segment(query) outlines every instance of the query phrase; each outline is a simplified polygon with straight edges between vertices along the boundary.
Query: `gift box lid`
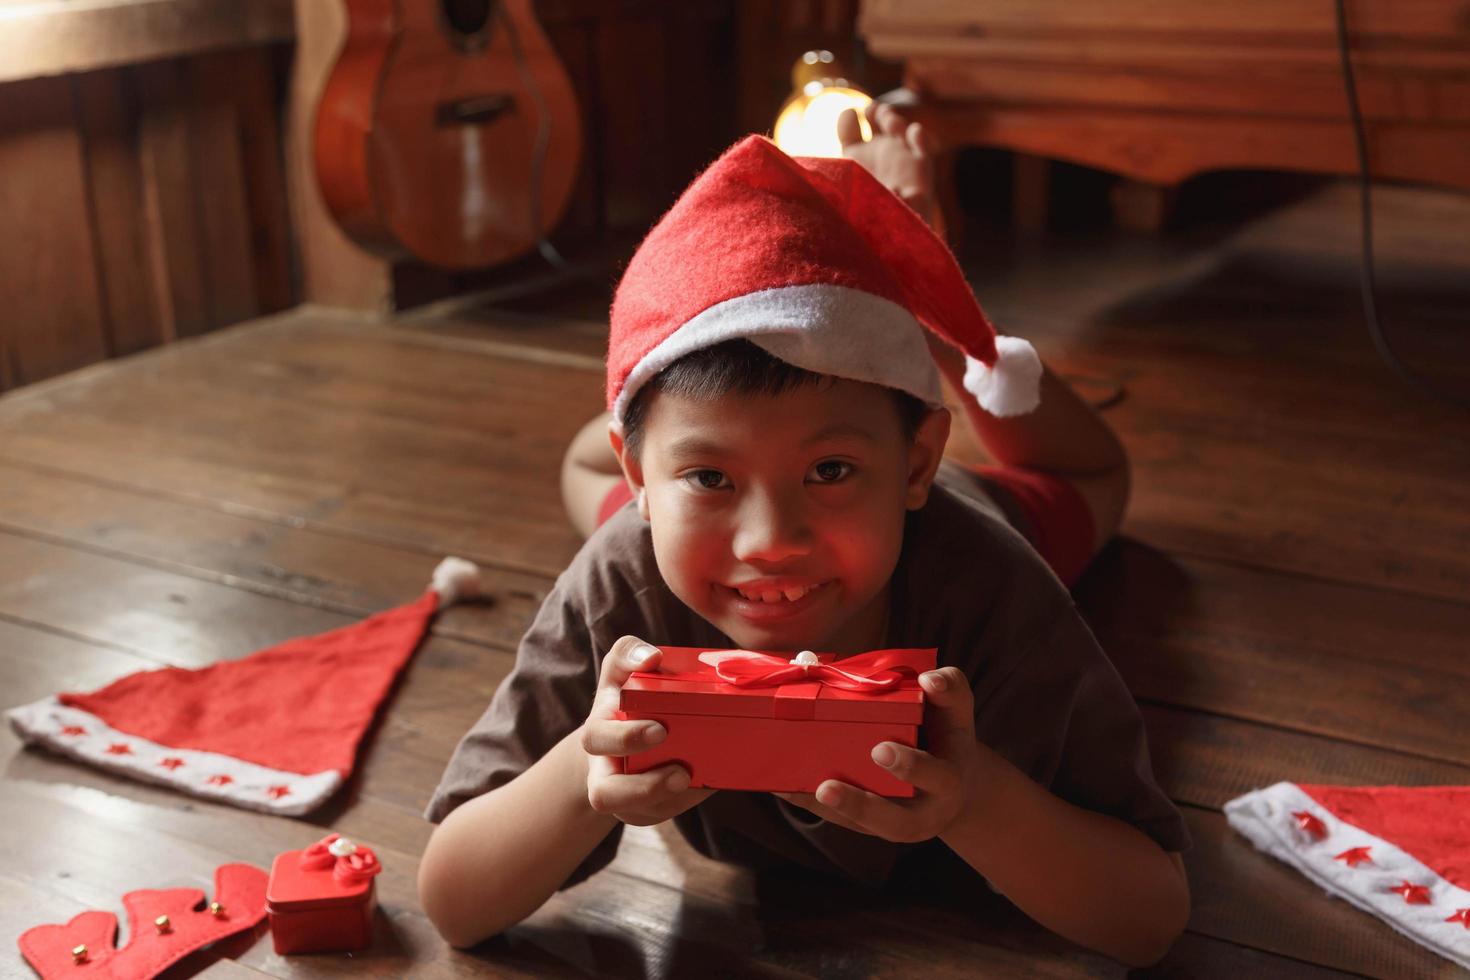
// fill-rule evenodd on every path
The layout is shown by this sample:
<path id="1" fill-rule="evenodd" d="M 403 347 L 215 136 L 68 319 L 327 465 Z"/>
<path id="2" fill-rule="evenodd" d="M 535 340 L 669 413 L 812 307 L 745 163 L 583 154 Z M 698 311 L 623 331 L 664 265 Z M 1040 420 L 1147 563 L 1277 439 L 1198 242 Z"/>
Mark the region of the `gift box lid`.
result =
<path id="1" fill-rule="evenodd" d="M 921 724 L 923 715 L 923 694 L 914 675 L 904 676 L 893 688 L 880 692 L 846 690 L 818 679 L 797 679 L 765 686 L 737 686 L 722 680 L 711 666 L 699 660 L 700 654 L 714 652 L 705 648 L 661 647 L 663 655 L 659 671 L 633 673 L 622 687 L 621 709 L 643 713 L 686 714 L 738 717 L 793 717 L 781 708 L 781 702 L 806 701 L 800 717 L 822 721 Z M 938 651 L 930 650 L 875 651 L 862 657 L 871 658 L 893 653 L 925 670 L 934 668 Z M 858 658 L 839 658 L 832 654 L 815 654 L 817 662 L 841 668 L 848 660 L 856 662 Z M 790 654 L 764 654 L 791 662 Z"/>
<path id="2" fill-rule="evenodd" d="M 292 912 L 357 905 L 363 902 L 374 887 L 374 878 L 370 876 L 344 882 L 330 866 L 318 869 L 302 867 L 302 856 L 306 850 L 294 850 L 278 854 L 273 863 L 266 893 L 267 908 L 273 913 Z"/>

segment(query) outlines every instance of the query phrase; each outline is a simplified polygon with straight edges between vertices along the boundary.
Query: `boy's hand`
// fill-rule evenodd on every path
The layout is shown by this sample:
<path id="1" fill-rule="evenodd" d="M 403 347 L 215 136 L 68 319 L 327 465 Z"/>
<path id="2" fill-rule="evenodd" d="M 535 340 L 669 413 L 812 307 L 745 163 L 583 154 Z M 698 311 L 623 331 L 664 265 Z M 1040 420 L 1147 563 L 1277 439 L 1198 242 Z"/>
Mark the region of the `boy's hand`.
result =
<path id="1" fill-rule="evenodd" d="M 625 636 L 616 642 L 604 660 L 594 705 L 582 729 L 582 746 L 587 755 L 587 794 L 590 807 L 630 825 L 647 826 L 667 820 L 707 799 L 715 790 L 689 788 L 689 773 L 675 762 L 638 774 L 621 773 L 618 759 L 656 745 L 666 737 L 666 730 L 656 722 L 617 720 L 621 688 L 633 671 L 656 670 L 662 652 L 634 636 Z M 634 659 L 642 653 L 646 654 L 646 659 Z"/>
<path id="2" fill-rule="evenodd" d="M 885 741 L 873 748 L 873 759 L 900 779 L 913 784 L 918 793 L 911 799 L 889 799 L 836 780 L 825 780 L 814 794 L 774 794 L 842 827 L 895 842 L 920 842 L 943 834 L 961 813 L 973 792 L 981 756 L 974 729 L 973 701 L 968 679 L 959 668 L 951 666 L 922 674 L 919 681 L 926 695 L 925 730 L 930 752 Z"/>
<path id="3" fill-rule="evenodd" d="M 864 142 L 856 110 L 846 109 L 838 117 L 837 132 L 845 156 L 858 162 L 911 207 L 940 235 L 944 235 L 942 217 L 935 203 L 934 155 L 937 149 L 930 135 L 919 122 L 909 122 L 893 105 L 873 102 L 863 109 L 872 131 L 872 138 Z"/>

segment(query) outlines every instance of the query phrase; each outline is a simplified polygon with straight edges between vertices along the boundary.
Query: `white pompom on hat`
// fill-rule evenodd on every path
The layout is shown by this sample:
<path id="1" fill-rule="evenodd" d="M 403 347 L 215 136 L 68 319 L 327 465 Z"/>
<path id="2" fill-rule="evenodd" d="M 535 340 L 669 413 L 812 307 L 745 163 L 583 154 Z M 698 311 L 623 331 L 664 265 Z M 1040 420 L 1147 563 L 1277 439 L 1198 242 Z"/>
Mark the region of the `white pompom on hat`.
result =
<path id="1" fill-rule="evenodd" d="M 999 417 L 1029 413 L 1038 405 L 1042 366 L 1030 343 L 1015 337 L 997 337 L 947 246 L 911 208 L 852 159 L 790 158 L 765 137 L 748 136 L 721 155 L 689 187 L 650 232 L 629 263 L 613 300 L 607 369 L 607 404 L 619 423 L 633 395 L 660 372 L 688 353 L 733 339 L 747 339 L 779 359 L 805 370 L 900 389 L 935 407 L 943 402 L 938 377 L 923 331 L 928 330 L 966 355 L 965 386 L 986 410 Z"/>

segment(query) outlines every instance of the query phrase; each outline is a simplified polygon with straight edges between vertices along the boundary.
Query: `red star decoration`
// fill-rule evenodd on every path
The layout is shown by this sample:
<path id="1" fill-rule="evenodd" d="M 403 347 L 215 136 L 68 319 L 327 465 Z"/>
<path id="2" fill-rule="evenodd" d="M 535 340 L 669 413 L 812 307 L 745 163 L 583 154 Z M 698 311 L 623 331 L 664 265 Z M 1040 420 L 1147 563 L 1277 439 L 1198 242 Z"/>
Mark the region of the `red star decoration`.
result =
<path id="1" fill-rule="evenodd" d="M 290 791 L 288 787 L 284 785 L 269 786 L 268 793 L 273 799 L 279 799 L 285 796 L 290 795 Z"/>
<path id="2" fill-rule="evenodd" d="M 1445 920 L 1447 922 L 1458 922 L 1468 930 L 1470 930 L 1470 908 L 1461 908 Z"/>
<path id="3" fill-rule="evenodd" d="M 1327 835 L 1326 825 L 1317 817 L 1308 811 L 1292 811 L 1292 815 L 1296 820 L 1299 828 L 1317 840 L 1323 840 Z"/>
<path id="4" fill-rule="evenodd" d="M 106 750 L 109 754 L 120 755 L 126 755 L 133 754 L 131 747 L 125 743 L 111 743 Z"/>
<path id="5" fill-rule="evenodd" d="M 68 725 L 61 728 L 60 733 L 69 736 L 78 736 L 87 734 L 85 728 L 75 725 Z"/>
<path id="6" fill-rule="evenodd" d="M 1402 895 L 1407 904 L 1430 904 L 1429 890 L 1427 886 L 1413 884 L 1406 879 L 1398 885 L 1388 890 Z"/>
<path id="7" fill-rule="evenodd" d="M 1343 861 L 1351 867 L 1356 867 L 1362 862 L 1373 863 L 1370 853 L 1371 848 L 1367 846 L 1348 849 L 1335 856 L 1335 860 Z"/>
<path id="8" fill-rule="evenodd" d="M 175 757 L 168 757 L 161 760 L 158 764 L 163 767 L 172 771 L 186 764 L 183 759 Z"/>
<path id="9" fill-rule="evenodd" d="M 214 785 L 223 786 L 229 785 L 234 781 L 231 776 L 223 774 L 219 774 L 209 777 L 207 782 Z"/>

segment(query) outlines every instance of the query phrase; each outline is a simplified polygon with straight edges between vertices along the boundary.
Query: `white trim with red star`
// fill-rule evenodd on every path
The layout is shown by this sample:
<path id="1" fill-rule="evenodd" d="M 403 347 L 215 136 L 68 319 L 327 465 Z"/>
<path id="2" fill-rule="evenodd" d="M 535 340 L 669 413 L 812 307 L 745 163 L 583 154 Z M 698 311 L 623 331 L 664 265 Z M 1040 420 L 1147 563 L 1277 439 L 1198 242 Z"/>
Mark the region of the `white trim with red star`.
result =
<path id="1" fill-rule="evenodd" d="M 25 741 L 114 772 L 188 792 L 195 795 L 269 813 L 291 816 L 302 815 L 320 805 L 338 789 L 344 778 L 336 771 L 303 774 L 272 769 L 214 752 L 169 747 L 113 729 L 96 716 L 51 697 L 7 711 L 12 728 Z"/>
<path id="2" fill-rule="evenodd" d="M 1228 822 L 1259 849 L 1292 866 L 1321 887 L 1384 920 L 1397 931 L 1463 967 L 1470 968 L 1470 891 L 1459 887 L 1390 842 L 1343 821 L 1292 782 L 1282 782 L 1231 800 L 1224 807 Z"/>

